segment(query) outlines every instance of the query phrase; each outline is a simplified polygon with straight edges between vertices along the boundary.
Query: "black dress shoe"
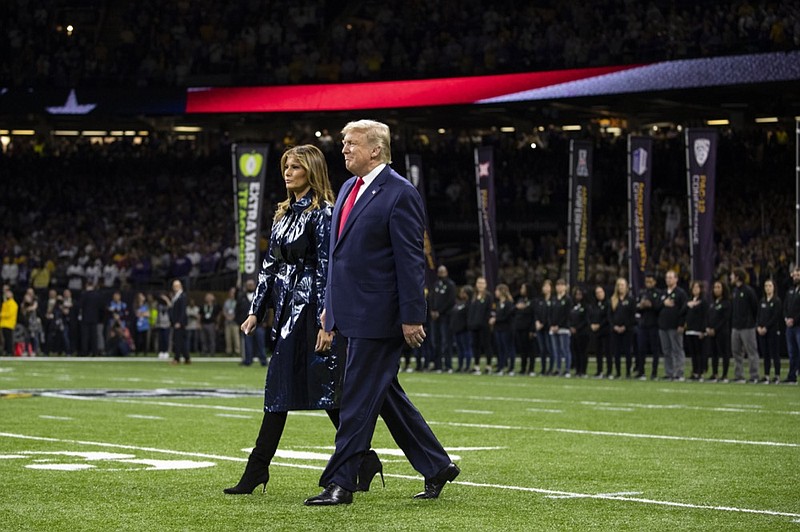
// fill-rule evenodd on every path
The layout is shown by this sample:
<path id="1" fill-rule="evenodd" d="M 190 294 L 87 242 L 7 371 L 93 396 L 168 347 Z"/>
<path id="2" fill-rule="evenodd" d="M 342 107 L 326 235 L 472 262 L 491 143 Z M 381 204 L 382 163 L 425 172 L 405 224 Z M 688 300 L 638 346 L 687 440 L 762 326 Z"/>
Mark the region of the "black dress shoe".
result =
<path id="1" fill-rule="evenodd" d="M 439 497 L 440 493 L 447 482 L 451 482 L 459 475 L 460 471 L 459 467 L 453 463 L 451 463 L 440 471 L 437 475 L 430 479 L 426 479 L 424 491 L 419 493 L 414 496 L 415 499 L 435 499 Z"/>
<path id="2" fill-rule="evenodd" d="M 303 503 L 308 506 L 324 506 L 331 505 L 348 504 L 352 503 L 353 497 L 351 492 L 334 483 L 330 483 L 323 491 L 320 495 L 308 498 Z"/>

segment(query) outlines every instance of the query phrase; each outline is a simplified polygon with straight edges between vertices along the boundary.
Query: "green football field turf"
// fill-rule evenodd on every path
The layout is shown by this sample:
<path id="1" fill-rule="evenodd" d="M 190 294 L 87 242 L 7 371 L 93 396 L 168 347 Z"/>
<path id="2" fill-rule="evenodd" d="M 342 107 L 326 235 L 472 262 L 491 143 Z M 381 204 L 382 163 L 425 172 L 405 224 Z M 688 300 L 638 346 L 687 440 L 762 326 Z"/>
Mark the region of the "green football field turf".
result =
<path id="1" fill-rule="evenodd" d="M 176 366 L 152 359 L 114 361 L 43 359 L 0 361 L 0 530 L 74 531 L 83 530 L 312 530 L 800 530 L 800 386 L 691 383 L 423 373 L 401 374 L 400 381 L 460 467 L 463 473 L 433 501 L 412 500 L 424 482 L 398 451 L 385 426 L 379 421 L 373 443 L 385 465 L 386 488 L 376 479 L 368 493 L 355 493 L 353 505 L 322 508 L 303 507 L 303 498 L 319 493 L 318 477 L 332 449 L 334 430 L 323 412 L 292 412 L 265 492 L 246 496 L 225 496 L 221 489 L 237 483 L 260 423 L 264 370 L 217 359 Z"/>

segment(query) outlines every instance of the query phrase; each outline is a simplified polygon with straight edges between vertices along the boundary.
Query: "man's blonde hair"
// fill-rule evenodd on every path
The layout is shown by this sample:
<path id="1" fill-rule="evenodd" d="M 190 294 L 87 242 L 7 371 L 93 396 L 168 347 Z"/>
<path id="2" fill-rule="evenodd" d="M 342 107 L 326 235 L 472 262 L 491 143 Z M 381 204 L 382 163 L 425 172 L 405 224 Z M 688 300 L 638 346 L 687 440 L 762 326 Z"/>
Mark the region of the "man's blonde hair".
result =
<path id="1" fill-rule="evenodd" d="M 380 154 L 379 159 L 381 163 L 391 163 L 391 133 L 388 125 L 377 121 L 365 119 L 355 121 L 351 121 L 345 125 L 341 132 L 343 136 L 352 131 L 357 131 L 365 134 L 367 139 L 371 146 L 376 146 L 380 147 Z"/>

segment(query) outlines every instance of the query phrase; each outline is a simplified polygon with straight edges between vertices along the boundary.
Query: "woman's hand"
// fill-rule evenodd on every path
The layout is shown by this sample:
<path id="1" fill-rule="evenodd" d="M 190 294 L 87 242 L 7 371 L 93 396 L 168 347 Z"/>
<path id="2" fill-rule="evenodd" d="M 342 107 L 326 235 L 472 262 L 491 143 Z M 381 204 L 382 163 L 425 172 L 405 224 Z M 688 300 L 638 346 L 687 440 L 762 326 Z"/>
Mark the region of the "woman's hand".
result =
<path id="1" fill-rule="evenodd" d="M 334 336 L 334 332 L 327 332 L 323 329 L 319 329 L 316 342 L 315 348 L 315 352 L 324 352 L 330 350 Z"/>
<path id="2" fill-rule="evenodd" d="M 240 326 L 240 330 L 246 335 L 251 335 L 257 326 L 257 319 L 255 315 L 251 314 L 247 318 Z"/>

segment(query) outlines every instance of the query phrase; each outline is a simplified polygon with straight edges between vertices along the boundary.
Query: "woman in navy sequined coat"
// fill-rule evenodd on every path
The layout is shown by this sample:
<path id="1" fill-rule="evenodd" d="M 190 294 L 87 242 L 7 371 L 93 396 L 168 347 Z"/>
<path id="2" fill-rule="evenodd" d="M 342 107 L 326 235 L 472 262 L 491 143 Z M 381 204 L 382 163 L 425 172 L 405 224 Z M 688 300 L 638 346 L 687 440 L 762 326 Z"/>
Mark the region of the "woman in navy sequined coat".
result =
<path id="1" fill-rule="evenodd" d="M 331 220 L 334 198 L 323 153 L 313 145 L 301 145 L 288 150 L 282 155 L 281 166 L 288 196 L 286 200 L 278 204 L 272 226 L 269 248 L 265 256 L 248 316 L 240 328 L 246 334 L 251 334 L 265 318 L 270 307 L 275 309 L 272 332 L 275 349 L 269 365 L 265 387 L 264 416 L 259 434 L 244 473 L 238 485 L 224 490 L 228 494 L 252 493 L 255 488 L 264 483 L 264 490 L 269 477 L 269 465 L 277 449 L 289 410 L 325 409 L 334 426 L 338 427 L 341 374 L 344 364 L 339 358 L 332 334 L 325 331 L 320 320 L 325 300 Z M 364 464 L 369 470 L 378 468 L 377 456 L 373 452 L 365 457 Z"/>

